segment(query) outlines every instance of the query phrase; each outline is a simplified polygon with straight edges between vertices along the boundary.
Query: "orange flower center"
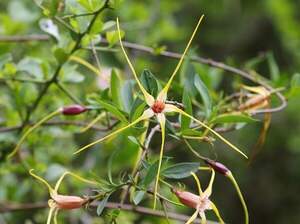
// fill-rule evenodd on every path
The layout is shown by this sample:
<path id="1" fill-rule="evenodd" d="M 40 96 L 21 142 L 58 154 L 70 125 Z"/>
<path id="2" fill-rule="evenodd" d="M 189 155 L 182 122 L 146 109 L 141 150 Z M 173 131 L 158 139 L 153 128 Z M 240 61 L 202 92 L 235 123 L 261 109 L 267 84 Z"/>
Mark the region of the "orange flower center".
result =
<path id="1" fill-rule="evenodd" d="M 151 108 L 152 109 L 154 113 L 161 113 L 163 111 L 165 107 L 165 103 L 161 101 L 155 101 Z"/>

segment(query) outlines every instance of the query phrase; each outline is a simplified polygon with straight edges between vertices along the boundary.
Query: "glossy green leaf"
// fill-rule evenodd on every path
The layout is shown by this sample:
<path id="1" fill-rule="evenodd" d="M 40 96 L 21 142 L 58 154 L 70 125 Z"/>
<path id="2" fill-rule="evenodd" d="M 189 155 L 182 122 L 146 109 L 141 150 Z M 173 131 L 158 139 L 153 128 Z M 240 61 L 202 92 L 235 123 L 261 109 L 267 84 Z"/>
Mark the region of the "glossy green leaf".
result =
<path id="1" fill-rule="evenodd" d="M 179 163 L 168 167 L 162 171 L 162 175 L 165 177 L 173 179 L 180 179 L 188 177 L 191 175 L 191 172 L 196 172 L 198 169 L 200 165 L 200 163 L 194 162 L 186 162 L 182 163 Z"/>
<path id="2" fill-rule="evenodd" d="M 104 197 L 99 203 L 97 207 L 97 214 L 99 217 L 102 213 L 107 203 L 110 196 L 111 195 L 108 195 Z"/>
<path id="3" fill-rule="evenodd" d="M 149 93 L 153 96 L 156 97 L 158 92 L 158 82 L 155 77 L 149 70 L 145 69 L 144 69 L 141 75 L 140 80 L 142 84 L 148 93 Z"/>
<path id="4" fill-rule="evenodd" d="M 206 86 L 201 79 L 199 75 L 195 75 L 194 80 L 194 84 L 196 88 L 200 94 L 201 97 L 205 108 L 205 112 L 207 119 L 210 115 L 212 110 L 212 102 L 211 97 L 208 90 Z"/>
<path id="5" fill-rule="evenodd" d="M 250 116 L 246 114 L 240 113 L 233 113 L 229 114 L 225 114 L 219 115 L 212 120 L 211 123 L 250 123 L 258 121 L 258 120 L 253 118 Z"/>
<path id="6" fill-rule="evenodd" d="M 156 176 L 158 168 L 158 161 L 157 161 L 150 165 L 150 166 L 147 170 L 146 176 L 144 178 L 141 183 L 144 188 L 147 188 L 154 180 Z"/>
<path id="7" fill-rule="evenodd" d="M 136 191 L 134 194 L 133 201 L 135 205 L 137 205 L 141 202 L 145 195 L 145 191 Z"/>
<path id="8" fill-rule="evenodd" d="M 112 100 L 116 106 L 117 105 L 120 108 L 122 108 L 123 105 L 121 101 L 121 91 L 120 93 L 121 87 L 121 80 L 119 76 L 115 70 L 113 69 L 111 74 L 110 87 L 111 92 Z"/>
<path id="9" fill-rule="evenodd" d="M 120 110 L 114 105 L 113 105 L 110 103 L 103 100 L 97 99 L 97 102 L 105 109 L 111 113 L 115 116 L 121 121 L 125 123 L 127 123 L 128 122 L 126 118 Z"/>

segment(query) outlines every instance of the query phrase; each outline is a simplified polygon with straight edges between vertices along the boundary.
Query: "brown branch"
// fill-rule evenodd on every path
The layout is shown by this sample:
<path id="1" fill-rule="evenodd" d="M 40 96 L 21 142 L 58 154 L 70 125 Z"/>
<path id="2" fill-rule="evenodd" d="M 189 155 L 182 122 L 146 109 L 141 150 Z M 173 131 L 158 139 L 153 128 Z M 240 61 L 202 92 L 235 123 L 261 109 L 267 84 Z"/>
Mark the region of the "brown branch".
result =
<path id="1" fill-rule="evenodd" d="M 0 42 L 6 42 L 10 43 L 19 42 L 24 42 L 41 41 L 49 41 L 51 39 L 49 35 L 41 34 L 32 34 L 30 35 L 19 35 L 7 36 L 1 35 L 0 38 Z"/>
<path id="2" fill-rule="evenodd" d="M 50 121 L 42 124 L 42 126 L 74 126 L 85 127 L 89 124 L 85 122 L 71 121 Z M 4 127 L 0 128 L 0 133 L 3 132 L 10 132 L 18 130 L 22 128 L 22 125 L 16 125 L 18 126 Z M 102 132 L 110 130 L 110 128 L 104 128 L 97 126 L 93 125 L 90 129 L 97 131 L 102 131 Z M 29 123 L 30 126 L 34 125 L 34 123 L 30 122 L 32 123 Z"/>
<path id="3" fill-rule="evenodd" d="M 130 211 L 146 215 L 153 216 L 161 217 L 165 217 L 165 212 L 160 210 L 154 210 L 146 207 L 138 206 L 134 206 L 129 204 L 125 204 L 121 205 L 120 203 L 110 202 L 106 203 L 106 208 L 115 209 L 119 209 L 127 211 Z M 35 203 L 14 204 L 8 203 L 0 203 L 0 213 L 10 213 L 14 212 L 31 210 L 36 209 L 40 209 L 47 208 L 48 204 L 45 202 L 37 202 Z M 184 222 L 188 220 L 190 217 L 182 214 L 180 214 L 173 212 L 167 212 L 167 215 L 169 219 L 171 219 Z M 99 202 L 94 202 L 89 206 L 94 207 L 94 208 L 98 206 Z M 206 222 L 209 224 L 217 224 L 217 222 L 211 221 Z M 200 223 L 201 219 L 198 219 L 193 222 L 196 223 Z"/>
<path id="4" fill-rule="evenodd" d="M 222 62 L 215 61 L 211 59 L 197 56 L 191 56 L 190 59 L 191 61 L 196 62 L 224 70 L 225 71 L 233 73 L 260 85 L 261 85 L 272 91 L 275 89 L 267 83 L 260 77 L 251 75 L 251 73 L 231 66 L 227 65 Z M 131 49 L 146 52 L 150 54 L 158 55 L 176 59 L 180 59 L 181 54 L 174 52 L 168 51 L 164 51 L 157 53 L 154 48 L 134 43 L 123 41 L 124 46 Z M 26 36 L 0 36 L 0 42 L 8 42 L 29 41 L 36 41 L 47 40 L 46 35 L 30 35 Z M 287 106 L 287 102 L 284 96 L 279 92 L 275 92 L 275 94 L 281 102 L 279 106 L 272 108 L 258 110 L 254 112 L 256 114 L 277 112 L 283 110 Z M 108 44 L 107 40 L 101 38 L 101 43 Z"/>

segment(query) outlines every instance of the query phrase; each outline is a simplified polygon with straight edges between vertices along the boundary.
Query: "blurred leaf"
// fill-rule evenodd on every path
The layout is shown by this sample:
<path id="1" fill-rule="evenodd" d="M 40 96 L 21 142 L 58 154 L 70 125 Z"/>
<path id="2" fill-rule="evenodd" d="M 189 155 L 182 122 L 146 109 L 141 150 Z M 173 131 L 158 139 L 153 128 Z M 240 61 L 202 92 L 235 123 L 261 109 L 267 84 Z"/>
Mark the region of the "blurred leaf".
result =
<path id="1" fill-rule="evenodd" d="M 144 188 L 147 189 L 149 185 L 153 182 L 156 176 L 158 168 L 158 161 L 157 161 L 150 165 L 150 166 L 147 170 L 146 176 L 144 178 L 141 183 Z"/>
<path id="2" fill-rule="evenodd" d="M 133 101 L 133 85 L 131 80 L 126 80 L 124 84 L 122 85 L 121 90 L 121 100 L 124 110 L 128 113 L 129 113 L 132 107 Z"/>
<path id="3" fill-rule="evenodd" d="M 24 57 L 17 65 L 18 71 L 24 71 L 33 76 L 35 77 L 33 78 L 40 79 L 40 80 L 44 78 L 43 71 L 41 65 L 41 61 L 37 59 L 29 57 Z"/>
<path id="4" fill-rule="evenodd" d="M 211 122 L 212 123 L 248 123 L 257 122 L 258 120 L 253 118 L 250 116 L 246 114 L 240 113 L 233 113 L 229 114 L 222 114 L 215 117 Z"/>
<path id="5" fill-rule="evenodd" d="M 191 175 L 191 172 L 196 172 L 198 169 L 200 165 L 200 163 L 194 162 L 195 163 L 189 162 L 185 162 L 183 163 L 179 163 L 168 167 L 162 171 L 162 175 L 165 177 L 173 179 L 180 179 L 188 177 Z"/>
<path id="6" fill-rule="evenodd" d="M 114 69 L 113 69 L 111 74 L 110 85 L 112 100 L 116 106 L 117 105 L 120 108 L 122 108 L 123 105 L 121 101 L 120 90 L 121 92 L 121 80 L 120 78 Z"/>
<path id="7" fill-rule="evenodd" d="M 278 66 L 275 60 L 274 55 L 274 54 L 270 52 L 268 53 L 267 54 L 267 59 L 270 72 L 271 79 L 274 81 L 275 81 L 279 80 L 280 76 L 280 74 Z"/>
<path id="8" fill-rule="evenodd" d="M 138 205 L 142 200 L 145 194 L 145 191 L 136 191 L 134 194 L 133 201 L 135 205 Z"/>
<path id="9" fill-rule="evenodd" d="M 119 41 L 118 31 L 116 30 L 112 30 L 114 31 L 107 31 L 106 34 L 106 38 L 109 44 L 109 46 L 113 46 L 115 44 Z M 123 37 L 125 33 L 122 29 L 120 32 L 121 32 L 121 37 Z"/>
<path id="10" fill-rule="evenodd" d="M 62 64 L 63 63 L 68 59 L 68 55 L 65 51 L 65 50 L 61 48 L 57 48 L 56 50 L 55 48 L 54 55 L 55 57 L 58 62 L 58 63 Z"/>
<path id="11" fill-rule="evenodd" d="M 110 103 L 104 100 L 97 99 L 97 102 L 105 109 L 114 115 L 121 121 L 125 123 L 129 123 L 128 122 L 126 118 L 123 114 L 124 113 L 120 112 L 118 108 Z"/>
<path id="12" fill-rule="evenodd" d="M 193 114 L 192 107 L 192 103 L 189 95 L 187 90 L 185 88 L 183 91 L 182 102 L 185 108 L 185 112 L 187 112 L 189 114 Z M 189 128 L 191 121 L 191 119 L 185 116 L 181 116 L 180 119 L 181 117 L 181 130 L 184 130 Z"/>
<path id="13" fill-rule="evenodd" d="M 128 136 L 128 139 L 135 144 L 139 146 L 140 144 L 137 139 L 136 137 L 132 136 Z"/>
<path id="14" fill-rule="evenodd" d="M 204 104 L 206 117 L 208 118 L 210 116 L 212 108 L 212 102 L 211 97 L 207 88 L 200 78 L 200 76 L 199 75 L 195 75 L 194 80 L 194 84 L 196 88 L 198 91 L 199 92 Z"/>
<path id="15" fill-rule="evenodd" d="M 42 30 L 47 33 L 54 37 L 58 42 L 60 40 L 60 36 L 58 28 L 56 24 L 55 25 L 51 19 L 41 19 L 39 23 L 39 25 L 41 29 Z"/>
<path id="16" fill-rule="evenodd" d="M 0 70 L 2 69 L 5 64 L 12 61 L 13 59 L 11 53 L 6 53 L 0 56 Z"/>
<path id="17" fill-rule="evenodd" d="M 110 194 L 106 196 L 105 195 L 104 199 L 100 201 L 97 207 L 97 214 L 99 217 L 102 213 L 107 203 L 110 196 Z"/>

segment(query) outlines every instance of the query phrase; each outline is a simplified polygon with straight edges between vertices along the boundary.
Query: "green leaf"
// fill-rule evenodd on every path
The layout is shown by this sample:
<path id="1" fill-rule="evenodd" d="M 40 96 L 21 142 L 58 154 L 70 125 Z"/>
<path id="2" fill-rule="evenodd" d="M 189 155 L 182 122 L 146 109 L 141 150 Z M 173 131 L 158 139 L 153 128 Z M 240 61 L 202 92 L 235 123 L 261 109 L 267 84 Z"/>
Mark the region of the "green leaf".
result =
<path id="1" fill-rule="evenodd" d="M 13 59 L 11 54 L 9 53 L 7 53 L 0 56 L 0 70 L 2 69 L 5 64 L 12 61 L 12 59 Z"/>
<path id="2" fill-rule="evenodd" d="M 97 214 L 99 217 L 102 213 L 107 203 L 110 196 L 110 194 L 106 196 L 105 195 L 104 199 L 100 201 L 97 207 Z"/>
<path id="3" fill-rule="evenodd" d="M 122 85 L 121 92 L 121 101 L 125 112 L 129 113 L 132 107 L 133 103 L 133 85 L 132 80 L 126 80 L 124 84 Z"/>
<path id="4" fill-rule="evenodd" d="M 135 205 L 138 205 L 142 200 L 145 194 L 145 191 L 136 191 L 134 194 L 133 201 Z"/>
<path id="5" fill-rule="evenodd" d="M 137 139 L 136 137 L 132 136 L 128 136 L 128 139 L 135 144 L 139 146 L 140 144 Z"/>
<path id="6" fill-rule="evenodd" d="M 144 69 L 141 75 L 140 79 L 142 84 L 148 93 L 149 93 L 153 96 L 156 97 L 158 92 L 158 82 L 155 77 L 149 70 L 145 69 Z"/>
<path id="7" fill-rule="evenodd" d="M 118 31 L 114 30 L 112 31 L 107 31 L 106 34 L 106 38 L 109 44 L 109 46 L 113 46 L 115 44 L 119 41 Z M 123 37 L 125 33 L 122 29 L 120 32 L 121 32 L 121 37 Z"/>
<path id="8" fill-rule="evenodd" d="M 146 105 L 146 103 L 141 100 L 142 99 L 136 98 L 136 100 L 135 100 L 131 109 L 129 117 L 131 121 L 133 121 L 137 119 L 143 112 Z"/>
<path id="9" fill-rule="evenodd" d="M 200 165 L 200 163 L 194 162 L 183 162 L 185 163 L 180 163 L 170 166 L 162 171 L 162 175 L 168 178 L 176 179 L 180 179 L 188 177 L 191 175 L 191 172 L 196 172 L 198 169 Z"/>
<path id="10" fill-rule="evenodd" d="M 191 129 L 184 129 L 186 130 L 182 130 L 181 133 L 182 136 L 201 136 L 203 133 L 197 130 Z"/>
<path id="11" fill-rule="evenodd" d="M 141 183 L 144 188 L 147 188 L 154 180 L 156 176 L 158 168 L 158 161 L 154 162 L 154 163 L 150 165 L 149 169 L 148 169 L 145 177 L 142 181 L 142 183 Z"/>
<path id="12" fill-rule="evenodd" d="M 121 96 L 120 92 L 121 88 L 121 80 L 120 78 L 114 69 L 113 69 L 111 74 L 110 87 L 111 92 L 112 100 L 116 106 L 117 105 L 120 108 L 122 108 Z"/>
<path id="13" fill-rule="evenodd" d="M 97 102 L 105 109 L 114 115 L 121 121 L 125 123 L 129 123 L 128 122 L 126 118 L 120 110 L 115 106 L 111 104 L 110 103 L 103 100 L 97 99 Z"/>
<path id="14" fill-rule="evenodd" d="M 248 123 L 257 122 L 258 120 L 253 118 L 250 116 L 246 114 L 240 113 L 233 113 L 229 114 L 223 114 L 219 115 L 212 120 L 211 123 Z"/>
<path id="15" fill-rule="evenodd" d="M 51 35 L 52 36 L 58 41 L 60 40 L 60 36 L 58 28 L 56 24 L 55 25 L 51 19 L 41 19 L 39 23 L 40 28 L 45 32 Z"/>
<path id="16" fill-rule="evenodd" d="M 191 114 L 193 113 L 192 108 L 192 103 L 189 95 L 187 90 L 185 88 L 183 92 L 182 102 L 185 108 L 185 112 L 189 113 L 187 114 Z M 181 114 L 181 130 L 184 130 L 189 128 L 191 121 L 191 119 L 185 116 L 182 116 Z"/>
<path id="17" fill-rule="evenodd" d="M 68 54 L 64 51 L 65 50 L 61 48 L 57 48 L 56 50 L 55 48 L 54 55 L 55 57 L 58 62 L 58 63 L 63 64 L 68 58 Z"/>
<path id="18" fill-rule="evenodd" d="M 211 97 L 208 90 L 206 86 L 200 78 L 200 76 L 199 75 L 195 75 L 194 80 L 194 84 L 196 88 L 200 94 L 201 97 L 205 108 L 205 112 L 207 119 L 210 115 L 212 110 L 212 102 Z"/>

